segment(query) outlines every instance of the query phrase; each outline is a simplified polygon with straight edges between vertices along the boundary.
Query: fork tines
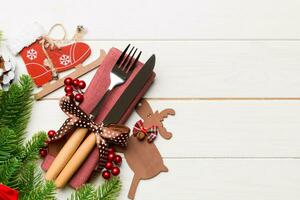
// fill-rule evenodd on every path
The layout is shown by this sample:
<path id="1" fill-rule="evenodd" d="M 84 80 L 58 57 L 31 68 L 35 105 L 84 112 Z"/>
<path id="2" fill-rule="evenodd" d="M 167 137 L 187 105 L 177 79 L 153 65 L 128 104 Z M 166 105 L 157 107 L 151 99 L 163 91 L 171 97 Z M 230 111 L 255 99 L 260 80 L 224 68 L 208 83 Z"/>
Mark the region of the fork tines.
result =
<path id="1" fill-rule="evenodd" d="M 113 67 L 113 71 L 116 71 L 115 67 L 116 68 L 118 68 L 118 72 L 120 70 L 122 70 L 123 73 L 126 73 L 126 77 L 130 77 L 129 76 L 135 68 L 140 57 L 142 52 L 140 51 L 137 57 L 134 60 L 134 57 L 138 49 L 133 46 L 129 52 L 130 53 L 126 54 L 130 46 L 130 44 L 128 44 L 117 61 L 117 62 L 114 68 Z M 133 55 L 132 53 L 133 51 Z"/>

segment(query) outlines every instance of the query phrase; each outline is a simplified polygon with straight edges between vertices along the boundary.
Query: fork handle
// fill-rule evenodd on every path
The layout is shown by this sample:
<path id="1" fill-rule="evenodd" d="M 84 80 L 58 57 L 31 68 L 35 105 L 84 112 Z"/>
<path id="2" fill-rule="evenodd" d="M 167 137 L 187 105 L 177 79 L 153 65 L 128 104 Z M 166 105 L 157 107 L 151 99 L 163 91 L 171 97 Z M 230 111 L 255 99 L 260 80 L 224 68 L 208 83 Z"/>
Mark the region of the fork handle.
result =
<path id="1" fill-rule="evenodd" d="M 108 89 L 104 95 L 101 99 L 97 104 L 93 110 L 91 114 L 93 117 L 97 116 L 101 108 L 104 101 L 109 94 L 110 94 L 111 90 Z"/>

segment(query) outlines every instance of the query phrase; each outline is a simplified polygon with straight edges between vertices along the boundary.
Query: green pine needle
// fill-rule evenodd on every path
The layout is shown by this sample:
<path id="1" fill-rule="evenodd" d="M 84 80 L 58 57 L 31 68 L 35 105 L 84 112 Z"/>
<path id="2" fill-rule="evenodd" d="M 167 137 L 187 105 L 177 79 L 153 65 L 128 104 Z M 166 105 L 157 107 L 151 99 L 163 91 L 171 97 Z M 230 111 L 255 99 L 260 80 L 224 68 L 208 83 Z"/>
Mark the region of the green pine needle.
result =
<path id="1" fill-rule="evenodd" d="M 18 147 L 18 142 L 19 144 L 18 138 L 13 130 L 10 129 L 6 127 L 2 127 L 4 128 L 0 128 L 0 164 L 5 161 L 11 158 L 15 154 L 16 150 Z"/>
<path id="2" fill-rule="evenodd" d="M 12 158 L 5 161 L 0 165 L 0 183 L 1 183 L 10 187 L 10 186 L 14 185 L 13 184 L 11 180 L 13 179 L 16 172 L 20 167 L 21 166 L 21 162 L 16 158 Z"/>
<path id="3" fill-rule="evenodd" d="M 8 91 L 2 91 L 0 105 L 0 127 L 6 126 L 14 131 L 19 137 L 19 141 L 22 142 L 24 138 L 25 134 L 26 127 L 27 127 L 31 111 L 33 100 L 32 94 L 33 88 L 33 83 L 29 76 L 24 75 L 20 77 L 19 84 L 13 83 Z"/>
<path id="4" fill-rule="evenodd" d="M 90 184 L 86 184 L 84 185 L 74 193 L 72 194 L 70 199 L 68 200 L 116 200 L 120 193 L 121 189 L 121 182 L 119 178 L 117 177 L 113 177 L 113 178 L 107 181 L 106 181 L 95 190 L 95 188 Z"/>
<path id="5" fill-rule="evenodd" d="M 39 150 L 45 146 L 45 142 L 47 138 L 47 134 L 44 132 L 40 132 L 36 134 L 35 134 L 30 141 L 28 141 L 25 145 L 24 152 L 21 153 L 23 154 L 21 158 L 22 158 L 23 162 L 30 162 L 38 159 L 39 157 Z"/>
<path id="6" fill-rule="evenodd" d="M 90 184 L 86 184 L 84 185 L 79 189 L 72 194 L 70 200 L 95 200 L 96 196 L 96 191 L 92 185 Z"/>
<path id="7" fill-rule="evenodd" d="M 97 190 L 97 198 L 95 199 L 102 200 L 115 200 L 119 196 L 121 189 L 122 186 L 119 177 L 114 177 L 109 180 L 110 181 L 105 181 L 105 183 L 100 186 Z"/>
<path id="8" fill-rule="evenodd" d="M 50 181 L 48 181 L 44 184 L 41 184 L 33 190 L 32 190 L 26 195 L 21 199 L 25 200 L 51 200 L 55 199 L 55 186 L 54 182 Z"/>

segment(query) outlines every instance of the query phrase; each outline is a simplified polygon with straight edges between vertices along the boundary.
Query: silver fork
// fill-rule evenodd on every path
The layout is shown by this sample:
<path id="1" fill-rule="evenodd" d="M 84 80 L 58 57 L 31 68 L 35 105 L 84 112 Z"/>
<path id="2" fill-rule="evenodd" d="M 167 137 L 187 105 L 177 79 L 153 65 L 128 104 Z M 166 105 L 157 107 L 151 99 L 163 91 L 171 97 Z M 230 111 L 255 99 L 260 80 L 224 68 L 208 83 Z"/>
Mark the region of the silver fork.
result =
<path id="1" fill-rule="evenodd" d="M 94 117 L 98 114 L 99 111 L 102 106 L 104 100 L 115 87 L 120 85 L 124 83 L 128 78 L 131 74 L 135 68 L 140 57 L 142 52 L 140 51 L 137 57 L 133 60 L 133 58 L 136 52 L 137 52 L 137 48 L 133 47 L 132 47 L 130 51 L 126 56 L 126 53 L 130 46 L 130 44 L 128 44 L 128 45 L 124 50 L 118 59 L 112 70 L 110 74 L 110 84 L 107 91 L 101 99 L 97 104 L 91 113 L 91 116 Z M 132 51 L 134 53 L 131 55 Z"/>

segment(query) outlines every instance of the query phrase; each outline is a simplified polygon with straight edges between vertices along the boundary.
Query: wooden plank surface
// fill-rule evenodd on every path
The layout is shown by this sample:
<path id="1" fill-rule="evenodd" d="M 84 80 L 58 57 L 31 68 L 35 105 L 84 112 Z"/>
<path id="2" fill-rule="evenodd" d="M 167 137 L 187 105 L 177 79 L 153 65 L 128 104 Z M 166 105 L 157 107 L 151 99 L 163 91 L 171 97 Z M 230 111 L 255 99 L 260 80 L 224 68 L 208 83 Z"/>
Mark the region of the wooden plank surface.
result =
<path id="1" fill-rule="evenodd" d="M 138 41 L 134 42 L 128 41 L 88 41 L 93 51 L 91 57 L 84 63 L 88 64 L 98 57 L 100 48 L 108 50 L 113 46 L 122 49 L 129 43 L 131 43 L 143 51 L 141 60 L 145 62 L 154 52 L 157 57 L 157 63 L 155 69 L 157 74 L 156 81 L 151 89 L 145 96 L 149 98 L 300 98 L 300 90 L 297 89 L 300 84 L 300 58 L 298 55 L 300 51 L 300 42 L 282 41 L 278 42 L 262 41 L 228 41 L 218 42 L 214 41 L 176 42 L 165 42 L 157 41 L 153 42 L 143 41 Z M 62 89 L 45 98 L 57 98 L 65 94 Z M 23 61 L 19 58 L 19 73 L 26 73 Z M 91 80 L 95 72 L 95 70 L 83 77 L 88 82 Z M 70 72 L 60 75 L 63 76 Z"/>
<path id="2" fill-rule="evenodd" d="M 150 103 L 154 109 L 162 110 L 168 107 L 175 109 L 177 113 L 175 117 L 171 116 L 165 120 L 164 124 L 167 129 L 174 133 L 174 137 L 168 141 L 159 136 L 156 142 L 164 157 L 181 158 L 208 158 L 212 157 L 219 158 L 229 158 L 234 157 L 238 158 L 275 157 L 295 157 L 300 158 L 300 147 L 299 143 L 300 137 L 300 119 L 299 115 L 300 111 L 299 101 L 288 101 L 284 102 L 278 101 L 186 101 L 169 101 L 151 100 Z M 58 104 L 58 100 L 48 100 L 39 102 L 35 104 L 33 114 L 29 128 L 29 132 L 32 133 L 42 130 L 58 129 L 66 118 L 65 114 L 61 111 Z M 133 113 L 127 124 L 131 128 L 139 118 L 137 114 Z"/>
<path id="3" fill-rule="evenodd" d="M 41 3 L 41 1 L 35 0 L 28 0 L 22 4 L 18 1 L 12 0 L 5 2 L 6 11 L 1 13 L 0 22 L 3 30 L 7 31 L 7 35 L 14 33 L 19 26 L 27 22 L 38 21 L 48 28 L 54 24 L 59 22 L 64 23 L 68 30 L 74 30 L 75 26 L 79 24 L 83 24 L 90 29 L 88 39 L 115 39 L 123 39 L 154 40 L 159 39 L 170 40 L 185 39 L 189 40 L 206 39 L 300 39 L 299 14 L 300 1 L 296 0 L 253 0 L 249 1 L 231 0 L 224 1 L 220 0 L 187 0 L 183 1 L 175 0 L 146 0 L 112 1 L 100 2 L 97 0 L 91 0 L 84 2 L 80 0 L 54 0 Z"/>
<path id="4" fill-rule="evenodd" d="M 71 37 L 76 25 L 82 24 L 89 30 L 85 38 L 92 48 L 92 55 L 85 63 L 91 62 L 98 54 L 100 47 L 107 51 L 113 46 L 123 49 L 129 42 L 143 50 L 141 61 L 145 61 L 154 52 L 157 56 L 157 63 L 156 67 L 157 79 L 146 96 L 154 108 L 159 109 L 173 107 L 178 114 L 165 120 L 165 125 L 175 136 L 169 141 L 163 140 L 160 136 L 156 142 L 169 169 L 169 173 L 160 174 L 157 178 L 141 182 L 136 199 L 143 199 L 232 200 L 296 200 L 300 198 L 299 188 L 300 178 L 299 167 L 300 149 L 299 145 L 300 115 L 300 69 L 300 25 L 299 0 L 254 0 L 250 1 L 228 0 L 188 0 L 184 1 L 174 0 L 161 1 L 157 0 L 102 1 L 56 0 L 43 2 L 35 0 L 21 1 L 11 0 L 3 2 L 3 11 L 0 16 L 0 24 L 6 38 L 13 35 L 22 26 L 37 20 L 48 29 L 55 23 L 63 23 Z M 28 138 L 34 133 L 40 130 L 57 129 L 66 118 L 59 109 L 57 99 L 64 94 L 61 90 L 49 96 L 45 100 L 35 103 L 31 120 L 28 129 Z M 122 167 L 121 176 L 123 187 L 120 199 L 126 199 L 128 189 L 131 181 L 132 173 L 126 163 Z M 68 187 L 58 192 L 58 199 L 66 199 L 73 190 Z M 18 58 L 17 74 L 26 73 L 22 60 Z M 134 113 L 126 125 L 131 127 L 140 118 Z M 83 77 L 88 84 L 94 72 Z M 104 182 L 100 177 L 92 182 L 98 184 Z M 53 36 L 58 37 L 61 32 L 56 31 Z"/>
<path id="5" fill-rule="evenodd" d="M 300 164 L 300 160 L 286 159 L 208 159 L 165 159 L 164 161 L 170 172 L 159 174 L 156 178 L 145 181 L 141 181 L 137 193 L 136 199 L 147 200 L 157 199 L 192 200 L 206 199 L 213 200 L 254 200 L 281 200 L 283 199 L 296 200 L 300 199 L 300 188 L 299 184 L 300 178 L 299 170 Z M 126 163 L 122 167 L 121 178 L 123 181 L 123 188 L 120 199 L 127 199 L 127 192 L 129 189 L 131 180 L 133 175 Z M 59 199 L 66 199 L 68 193 L 72 191 L 69 187 L 59 191 L 58 195 Z M 102 177 L 91 181 L 95 184 L 101 184 L 103 181 Z"/>

